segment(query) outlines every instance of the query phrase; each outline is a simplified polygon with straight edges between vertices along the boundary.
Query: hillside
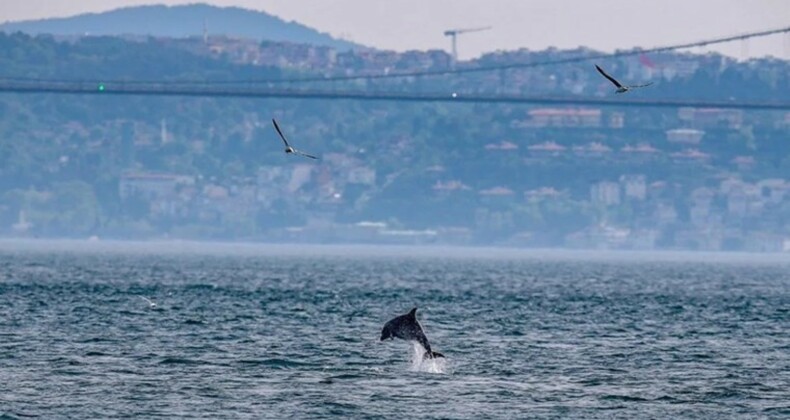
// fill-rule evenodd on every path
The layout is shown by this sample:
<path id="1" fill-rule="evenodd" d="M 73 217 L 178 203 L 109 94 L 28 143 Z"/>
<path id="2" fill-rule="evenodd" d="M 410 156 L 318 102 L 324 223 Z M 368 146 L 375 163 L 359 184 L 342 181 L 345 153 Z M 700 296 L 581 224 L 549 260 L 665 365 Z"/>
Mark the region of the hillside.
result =
<path id="1" fill-rule="evenodd" d="M 635 247 L 640 248 L 759 249 L 780 235 L 790 236 L 790 181 L 789 113 L 734 110 L 548 107 L 500 104 L 411 103 L 273 99 L 26 95 L 1 94 L 0 99 L 0 236 L 19 232 L 43 236 L 168 237 L 304 241 L 444 241 L 459 243 Z M 52 37 L 0 34 L 0 75 L 7 77 L 41 77 L 86 80 L 235 80 L 288 77 L 300 72 L 343 74 L 394 67 L 405 70 L 446 66 L 447 55 L 429 52 L 359 54 L 352 52 L 322 55 L 301 45 L 254 43 L 246 64 L 230 54 L 206 55 L 191 46 L 157 39 L 135 42 L 109 37 L 90 37 L 71 42 L 56 42 Z M 606 68 L 633 81 L 654 80 L 656 88 L 634 93 L 633 98 L 742 98 L 761 101 L 782 101 L 790 86 L 788 62 L 764 59 L 741 63 L 718 56 L 665 54 L 652 57 L 657 67 L 645 68 L 637 58 L 606 60 Z M 437 78 L 429 84 L 422 81 L 383 81 L 372 87 L 398 91 L 431 90 L 591 96 L 612 95 L 611 86 L 586 64 L 509 71 L 507 81 L 487 74 Z M 274 116 L 297 147 L 321 157 L 315 162 L 285 155 L 270 122 Z M 520 52 L 480 58 L 504 63 L 550 60 L 568 52 Z"/>
<path id="2" fill-rule="evenodd" d="M 329 35 L 295 22 L 286 22 L 279 18 L 266 13 L 233 7 L 219 7 L 203 4 L 170 7 L 158 5 L 123 8 L 102 13 L 77 15 L 72 17 L 14 22 L 6 22 L 0 25 L 0 31 L 13 32 L 19 31 L 32 34 L 77 35 L 147 35 L 169 37 L 202 36 L 205 21 L 210 35 L 222 35 L 260 40 L 281 41 L 326 46 L 341 50 L 346 50 L 360 46 L 349 42 L 333 38 Z"/>

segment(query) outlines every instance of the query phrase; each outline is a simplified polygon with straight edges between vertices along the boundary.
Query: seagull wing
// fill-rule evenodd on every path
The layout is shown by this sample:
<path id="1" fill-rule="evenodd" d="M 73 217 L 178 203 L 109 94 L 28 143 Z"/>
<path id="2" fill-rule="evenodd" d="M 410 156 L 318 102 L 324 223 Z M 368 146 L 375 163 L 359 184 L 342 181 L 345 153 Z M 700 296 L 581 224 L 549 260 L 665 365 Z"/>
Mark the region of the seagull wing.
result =
<path id="1" fill-rule="evenodd" d="M 653 82 L 647 82 L 649 83 L 638 85 L 634 85 L 628 87 L 630 88 L 638 88 L 645 87 L 649 86 L 653 84 Z"/>
<path id="2" fill-rule="evenodd" d="M 289 143 L 287 142 L 286 138 L 282 132 L 278 124 L 275 119 L 272 119 L 273 124 L 277 132 L 282 140 L 286 146 L 286 147 L 290 147 Z"/>
<path id="3" fill-rule="evenodd" d="M 597 71 L 601 74 L 616 86 L 616 87 L 621 88 L 622 86 L 619 82 L 609 75 L 601 68 L 597 65 L 595 65 Z"/>
<path id="4" fill-rule="evenodd" d="M 317 160 L 318 158 L 314 156 L 303 152 L 298 150 L 295 150 L 294 153 L 308 158 L 315 159 Z"/>

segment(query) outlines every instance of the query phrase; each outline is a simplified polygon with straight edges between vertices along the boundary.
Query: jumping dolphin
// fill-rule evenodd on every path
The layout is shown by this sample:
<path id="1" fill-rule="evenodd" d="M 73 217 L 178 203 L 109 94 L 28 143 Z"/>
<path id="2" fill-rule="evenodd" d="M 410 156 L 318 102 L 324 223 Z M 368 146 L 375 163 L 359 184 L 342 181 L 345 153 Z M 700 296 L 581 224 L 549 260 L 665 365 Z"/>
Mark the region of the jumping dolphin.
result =
<path id="1" fill-rule="evenodd" d="M 294 148 L 289 144 L 275 119 L 272 119 L 273 124 L 275 129 L 285 145 L 286 146 L 285 151 L 286 154 L 295 154 L 303 156 L 309 158 L 313 159 L 317 159 L 317 157 L 300 151 Z"/>
<path id="2" fill-rule="evenodd" d="M 425 335 L 421 326 L 417 320 L 416 315 L 417 308 L 415 307 L 409 313 L 394 318 L 386 323 L 382 330 L 380 340 L 399 338 L 408 341 L 416 341 L 426 350 L 422 358 L 445 358 L 441 353 L 432 351 L 431 347 Z"/>
<path id="3" fill-rule="evenodd" d="M 616 89 L 617 87 L 616 93 L 624 93 L 633 88 L 637 88 L 644 87 L 652 85 L 652 82 L 646 83 L 648 84 L 638 85 L 624 86 L 615 79 L 606 73 L 602 68 L 597 65 L 595 65 L 598 72 L 615 85 Z"/>

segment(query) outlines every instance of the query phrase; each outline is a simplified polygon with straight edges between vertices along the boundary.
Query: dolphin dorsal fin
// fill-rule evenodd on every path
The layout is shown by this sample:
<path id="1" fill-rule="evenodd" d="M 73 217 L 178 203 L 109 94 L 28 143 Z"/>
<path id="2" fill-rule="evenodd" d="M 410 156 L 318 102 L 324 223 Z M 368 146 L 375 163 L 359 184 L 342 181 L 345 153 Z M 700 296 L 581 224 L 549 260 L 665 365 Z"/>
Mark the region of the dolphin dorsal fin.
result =
<path id="1" fill-rule="evenodd" d="M 411 317 L 416 318 L 416 315 L 417 307 L 412 308 L 408 314 Z"/>

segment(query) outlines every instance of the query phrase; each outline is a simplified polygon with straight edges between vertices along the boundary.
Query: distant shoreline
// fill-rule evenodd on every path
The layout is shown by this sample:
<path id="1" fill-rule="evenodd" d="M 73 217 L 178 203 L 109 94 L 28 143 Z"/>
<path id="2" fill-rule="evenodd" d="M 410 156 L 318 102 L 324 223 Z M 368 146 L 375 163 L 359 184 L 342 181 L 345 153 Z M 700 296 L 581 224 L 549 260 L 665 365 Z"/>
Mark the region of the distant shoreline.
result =
<path id="1" fill-rule="evenodd" d="M 0 253 L 21 252 L 119 253 L 173 255 L 186 254 L 228 256 L 266 256 L 367 257 L 459 258 L 482 259 L 597 261 L 646 261 L 733 262 L 790 262 L 790 254 L 777 252 L 753 253 L 738 251 L 649 250 L 607 250 L 548 248 L 517 248 L 513 247 L 448 245 L 334 244 L 210 241 L 170 239 L 142 240 L 120 240 L 29 238 L 0 237 Z"/>

